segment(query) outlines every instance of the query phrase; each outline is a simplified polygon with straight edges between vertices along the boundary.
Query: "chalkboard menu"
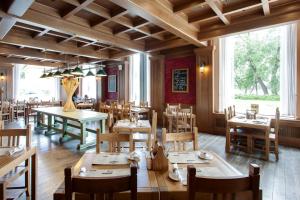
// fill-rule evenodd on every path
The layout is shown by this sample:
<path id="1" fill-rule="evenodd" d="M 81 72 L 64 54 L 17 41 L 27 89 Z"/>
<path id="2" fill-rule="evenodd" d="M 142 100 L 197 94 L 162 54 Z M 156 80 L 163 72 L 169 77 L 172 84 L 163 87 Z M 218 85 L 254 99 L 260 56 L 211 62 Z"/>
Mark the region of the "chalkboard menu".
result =
<path id="1" fill-rule="evenodd" d="M 189 72 L 188 68 L 185 68 L 181 69 L 173 69 L 172 74 L 172 92 L 182 93 L 186 93 L 189 92 L 189 86 L 188 88 L 189 82 Z"/>

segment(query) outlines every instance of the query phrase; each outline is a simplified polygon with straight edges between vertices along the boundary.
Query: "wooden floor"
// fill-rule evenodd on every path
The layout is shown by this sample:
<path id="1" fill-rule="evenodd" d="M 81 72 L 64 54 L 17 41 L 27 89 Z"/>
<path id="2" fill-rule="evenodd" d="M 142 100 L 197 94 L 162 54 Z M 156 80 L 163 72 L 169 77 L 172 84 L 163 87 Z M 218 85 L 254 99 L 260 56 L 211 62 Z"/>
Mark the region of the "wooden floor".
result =
<path id="1" fill-rule="evenodd" d="M 225 138 L 226 137 L 200 133 L 199 141 L 201 149 L 211 150 L 217 153 L 244 174 L 248 174 L 248 164 L 251 162 L 258 164 L 261 168 L 261 187 L 263 191 L 263 200 L 300 200 L 300 149 L 291 148 L 280 146 L 280 157 L 277 163 L 273 154 L 270 157 L 270 161 L 268 162 L 259 159 L 259 156 L 255 157 L 254 156 L 250 157 L 242 153 L 236 154 L 226 154 L 224 150 L 225 148 Z M 60 135 L 55 135 L 50 138 L 34 131 L 33 141 L 33 145 L 38 147 L 38 200 L 48 200 L 52 199 L 53 194 L 57 187 L 63 180 L 63 172 L 64 168 L 73 164 L 76 163 L 84 152 L 76 151 L 76 146 L 79 141 L 73 140 L 61 145 L 57 142 Z"/>

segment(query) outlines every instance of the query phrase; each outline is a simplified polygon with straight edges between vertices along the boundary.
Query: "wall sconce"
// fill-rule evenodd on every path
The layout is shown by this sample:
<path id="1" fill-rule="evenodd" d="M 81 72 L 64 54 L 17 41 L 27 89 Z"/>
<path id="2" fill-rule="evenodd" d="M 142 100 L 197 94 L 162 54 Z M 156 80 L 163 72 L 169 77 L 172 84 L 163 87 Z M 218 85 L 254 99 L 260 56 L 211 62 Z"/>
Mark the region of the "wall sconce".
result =
<path id="1" fill-rule="evenodd" d="M 203 73 L 204 73 L 205 69 L 205 63 L 204 62 L 200 64 L 200 72 Z"/>
<path id="2" fill-rule="evenodd" d="M 0 73 L 0 80 L 4 80 L 5 78 L 4 73 Z"/>

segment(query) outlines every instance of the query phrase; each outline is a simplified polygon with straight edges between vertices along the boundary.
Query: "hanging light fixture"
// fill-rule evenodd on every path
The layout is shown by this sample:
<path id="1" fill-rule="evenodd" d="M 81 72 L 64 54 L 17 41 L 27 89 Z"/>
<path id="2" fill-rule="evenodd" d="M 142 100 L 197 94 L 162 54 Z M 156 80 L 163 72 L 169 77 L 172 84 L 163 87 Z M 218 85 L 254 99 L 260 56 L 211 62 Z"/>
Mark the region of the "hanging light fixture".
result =
<path id="1" fill-rule="evenodd" d="M 96 74 L 97 77 L 100 77 L 107 76 L 106 72 L 104 71 L 103 67 L 106 67 L 104 65 L 100 64 L 100 67 Z"/>
<path id="2" fill-rule="evenodd" d="M 58 66 L 57 70 L 53 75 L 53 77 L 58 78 L 59 78 L 63 77 L 61 72 L 60 71 Z"/>
<path id="3" fill-rule="evenodd" d="M 79 66 L 79 58 L 78 56 L 78 60 L 76 68 L 72 70 L 71 74 L 78 76 L 83 76 L 83 72 L 81 68 Z"/>
<path id="4" fill-rule="evenodd" d="M 70 73 L 72 72 L 69 70 L 69 65 L 66 60 L 66 53 L 65 55 L 66 69 L 60 74 L 64 77 L 69 77 L 74 76 Z"/>
<path id="5" fill-rule="evenodd" d="M 53 74 L 51 70 L 46 77 L 47 78 L 52 78 L 53 76 Z"/>
<path id="6" fill-rule="evenodd" d="M 87 74 L 86 73 L 87 78 L 89 76 L 95 76 L 95 75 L 91 70 L 89 66 L 89 70 Z"/>
<path id="7" fill-rule="evenodd" d="M 46 78 L 47 76 L 46 71 L 45 73 L 45 69 L 44 67 L 44 72 L 41 76 L 40 78 Z"/>

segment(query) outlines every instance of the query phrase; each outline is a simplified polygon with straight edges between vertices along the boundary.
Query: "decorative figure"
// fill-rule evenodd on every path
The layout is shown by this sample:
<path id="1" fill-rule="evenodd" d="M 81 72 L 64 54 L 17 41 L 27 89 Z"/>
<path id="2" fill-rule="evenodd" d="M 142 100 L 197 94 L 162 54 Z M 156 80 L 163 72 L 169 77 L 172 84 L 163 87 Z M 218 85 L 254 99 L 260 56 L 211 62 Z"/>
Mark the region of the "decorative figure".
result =
<path id="1" fill-rule="evenodd" d="M 79 85 L 79 81 L 78 78 L 77 78 L 67 77 L 69 78 L 65 78 L 62 80 L 62 84 L 66 92 L 67 96 L 67 100 L 64 106 L 63 111 L 66 112 L 71 112 L 76 110 L 76 108 L 72 100 L 72 97 L 74 93 Z"/>

